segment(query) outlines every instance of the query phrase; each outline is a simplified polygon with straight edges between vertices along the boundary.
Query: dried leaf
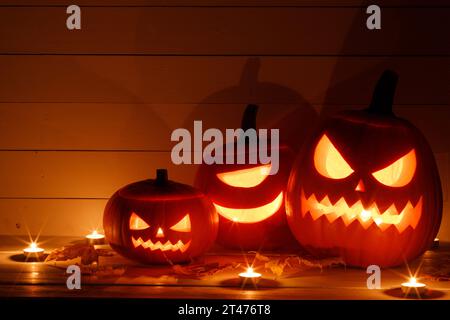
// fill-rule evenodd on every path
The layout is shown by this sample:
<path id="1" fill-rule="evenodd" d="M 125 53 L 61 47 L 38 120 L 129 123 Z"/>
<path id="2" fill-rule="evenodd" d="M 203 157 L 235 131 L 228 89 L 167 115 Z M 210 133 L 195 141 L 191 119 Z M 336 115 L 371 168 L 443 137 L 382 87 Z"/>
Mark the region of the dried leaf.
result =
<path id="1" fill-rule="evenodd" d="M 319 268 L 322 272 L 324 268 L 330 268 L 336 266 L 346 266 L 344 261 L 342 258 L 338 257 L 333 258 L 317 259 L 309 259 L 302 257 L 296 256 L 292 256 L 288 258 L 288 262 L 291 266 L 296 264 L 294 263 L 298 263 L 299 267 L 316 268 Z"/>
<path id="2" fill-rule="evenodd" d="M 81 265 L 89 265 L 95 262 L 98 262 L 98 256 L 109 256 L 113 255 L 112 250 L 102 249 L 97 249 L 92 245 L 85 243 L 78 243 L 76 244 L 53 250 L 46 258 L 45 262 L 51 264 L 51 262 L 60 261 L 66 261 L 66 263 L 72 263 L 71 261 L 75 259 L 79 258 L 82 260 L 78 263 Z"/>
<path id="3" fill-rule="evenodd" d="M 271 271 L 276 277 L 280 277 L 282 275 L 285 268 L 286 264 L 285 262 L 281 262 L 278 260 L 272 260 L 265 263 L 265 268 L 271 270 Z"/>
<path id="4" fill-rule="evenodd" d="M 172 268 L 175 274 L 182 275 L 191 275 L 192 273 L 187 269 L 180 265 L 173 265 Z"/>
<path id="5" fill-rule="evenodd" d="M 174 265 L 172 266 L 172 270 L 175 274 L 183 276 L 198 278 L 213 275 L 218 272 L 224 270 L 228 268 L 233 267 L 231 264 L 227 264 L 221 265 L 216 262 L 214 263 L 186 265 L 188 266 Z"/>
<path id="6" fill-rule="evenodd" d="M 73 265 L 81 265 L 81 257 L 75 257 L 77 258 L 66 260 L 60 260 L 54 259 L 56 260 L 50 260 L 46 259 L 45 262 L 47 264 L 56 267 L 66 269 L 68 266 Z"/>
<path id="7" fill-rule="evenodd" d="M 270 258 L 267 256 L 265 256 L 261 254 L 258 252 L 256 252 L 255 257 L 256 260 L 266 262 L 270 261 Z"/>

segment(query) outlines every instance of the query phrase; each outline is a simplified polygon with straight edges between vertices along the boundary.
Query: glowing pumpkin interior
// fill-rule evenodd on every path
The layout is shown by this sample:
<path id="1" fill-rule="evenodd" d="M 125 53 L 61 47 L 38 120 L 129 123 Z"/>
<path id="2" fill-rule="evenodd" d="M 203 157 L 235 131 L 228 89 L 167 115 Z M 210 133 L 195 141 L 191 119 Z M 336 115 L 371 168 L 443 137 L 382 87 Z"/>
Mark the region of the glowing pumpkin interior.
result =
<path id="1" fill-rule="evenodd" d="M 283 203 L 283 192 L 281 191 L 275 198 L 268 203 L 261 206 L 250 208 L 232 208 L 214 203 L 215 206 L 218 213 L 223 217 L 234 222 L 245 223 L 256 223 L 264 220 L 270 217 L 279 210 Z M 216 174 L 217 178 L 225 184 L 232 187 L 239 188 L 252 188 L 261 184 L 269 175 L 271 168 L 271 164 L 267 164 L 251 168 L 232 171 L 228 172 L 224 172 Z"/>
<path id="2" fill-rule="evenodd" d="M 357 201 L 349 205 L 343 196 L 332 204 L 328 196 L 318 200 L 314 194 L 307 197 L 302 191 L 302 216 L 309 212 L 315 221 L 324 214 L 330 223 L 341 217 L 346 227 L 357 219 L 366 230 L 374 223 L 383 230 L 393 224 L 401 234 L 410 225 L 414 230 L 420 219 L 422 212 L 422 198 L 415 204 L 409 202 L 402 208 L 398 208 L 393 204 L 386 210 L 380 210 L 375 201 L 369 206 L 363 206 L 362 201 Z M 314 152 L 314 164 L 316 171 L 326 178 L 335 180 L 344 179 L 350 176 L 355 172 L 348 162 L 331 141 L 327 134 L 323 134 L 319 140 Z M 390 164 L 376 171 L 371 174 L 377 181 L 385 186 L 396 188 L 403 187 L 410 183 L 414 176 L 416 168 L 416 160 L 415 151 L 414 149 L 397 159 Z M 355 191 L 361 192 L 365 192 L 364 182 L 360 179 L 355 187 Z"/>
<path id="3" fill-rule="evenodd" d="M 233 187 L 242 188 L 251 188 L 261 184 L 267 177 L 271 169 L 271 164 L 259 166 L 252 168 L 239 170 L 228 172 L 218 173 L 217 176 L 219 180 L 228 185 Z"/>
<path id="4" fill-rule="evenodd" d="M 187 242 L 180 239 L 174 241 L 172 236 L 172 240 L 168 239 L 165 239 L 165 234 L 164 229 L 160 226 L 156 226 L 156 232 L 152 238 L 152 234 L 146 234 L 147 236 L 146 240 L 144 240 L 142 235 L 138 236 L 131 235 L 131 241 L 134 247 L 137 248 L 141 247 L 153 251 L 157 250 L 166 251 L 178 251 L 185 252 L 189 247 L 191 242 L 189 239 Z M 131 231 L 143 231 L 149 229 L 152 224 L 143 220 L 140 216 L 133 212 L 130 217 L 129 222 L 129 227 Z M 183 218 L 169 228 L 171 230 L 177 232 L 186 233 L 191 232 L 191 223 L 189 214 L 186 214 Z"/>
<path id="5" fill-rule="evenodd" d="M 268 218 L 278 211 L 282 205 L 283 201 L 283 192 L 280 192 L 274 200 L 267 204 L 259 207 L 243 209 L 228 208 L 223 206 L 217 205 L 215 202 L 214 204 L 219 214 L 224 217 L 235 222 L 244 223 L 256 223 L 264 220 Z"/>

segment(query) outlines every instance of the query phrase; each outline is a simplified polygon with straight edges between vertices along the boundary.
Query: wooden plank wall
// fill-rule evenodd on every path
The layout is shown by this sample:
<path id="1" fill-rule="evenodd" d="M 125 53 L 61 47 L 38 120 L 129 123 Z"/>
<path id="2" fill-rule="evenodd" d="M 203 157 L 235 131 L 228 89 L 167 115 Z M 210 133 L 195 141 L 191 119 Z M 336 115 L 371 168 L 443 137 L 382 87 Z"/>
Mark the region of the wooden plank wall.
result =
<path id="1" fill-rule="evenodd" d="M 155 0 L 78 0 L 82 10 L 82 31 L 67 31 L 65 8 L 73 2 L 60 0 L 0 1 L 0 234 L 24 234 L 28 227 L 33 233 L 78 236 L 101 224 L 102 211 L 107 198 L 121 185 L 152 176 L 156 168 L 167 166 L 173 179 L 192 184 L 197 167 L 193 166 L 173 166 L 170 161 L 170 132 L 179 127 L 191 128 L 194 120 L 203 120 L 205 127 L 232 128 L 238 126 L 245 103 L 260 103 L 261 111 L 258 119 L 260 127 L 281 127 L 290 142 L 301 141 L 321 113 L 346 108 L 363 108 L 370 100 L 373 84 L 385 68 L 392 68 L 401 75 L 394 110 L 420 128 L 431 143 L 440 169 L 444 194 L 444 218 L 439 237 L 450 240 L 449 170 L 450 160 L 450 44 L 447 36 L 450 29 L 450 7 L 447 1 L 394 0 L 377 2 L 382 8 L 382 31 L 368 31 L 365 26 L 367 1 L 249 0 L 234 1 L 210 0 L 159 1 Z"/>

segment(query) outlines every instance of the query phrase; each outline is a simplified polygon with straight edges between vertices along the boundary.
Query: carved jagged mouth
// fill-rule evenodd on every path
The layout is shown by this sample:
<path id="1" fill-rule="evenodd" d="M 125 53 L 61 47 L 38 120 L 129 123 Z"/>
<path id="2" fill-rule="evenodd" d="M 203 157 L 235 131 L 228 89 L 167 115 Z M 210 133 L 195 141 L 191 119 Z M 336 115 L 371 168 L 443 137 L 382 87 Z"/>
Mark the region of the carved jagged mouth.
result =
<path id="1" fill-rule="evenodd" d="M 409 201 L 400 211 L 393 204 L 382 213 L 375 202 L 370 206 L 365 208 L 359 200 L 350 206 L 342 196 L 336 203 L 331 203 L 327 195 L 319 201 L 313 193 L 308 199 L 302 190 L 301 201 L 302 206 L 301 210 L 303 218 L 308 212 L 315 221 L 324 215 L 331 224 L 340 217 L 346 226 L 350 225 L 353 221 L 358 220 L 364 229 L 368 228 L 373 224 L 377 225 L 380 230 L 385 230 L 392 225 L 396 227 L 400 234 L 409 226 L 416 229 L 422 213 L 422 196 L 415 206 Z"/>
<path id="2" fill-rule="evenodd" d="M 164 243 L 158 241 L 154 243 L 149 239 L 150 240 L 145 241 L 140 237 L 136 240 L 133 236 L 132 238 L 132 242 L 135 248 L 142 247 L 146 249 L 150 249 L 152 251 L 158 250 L 165 251 L 178 251 L 185 252 L 189 247 L 191 243 L 191 239 L 185 244 L 180 240 L 174 244 L 172 244 L 170 240 L 169 240 Z"/>

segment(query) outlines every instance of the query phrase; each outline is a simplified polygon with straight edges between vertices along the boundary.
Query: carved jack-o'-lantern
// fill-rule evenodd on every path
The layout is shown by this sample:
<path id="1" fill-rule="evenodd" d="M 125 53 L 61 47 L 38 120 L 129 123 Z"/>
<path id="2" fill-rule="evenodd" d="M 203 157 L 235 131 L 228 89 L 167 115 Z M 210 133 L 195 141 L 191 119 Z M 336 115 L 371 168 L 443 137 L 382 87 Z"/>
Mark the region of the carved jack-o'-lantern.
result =
<path id="1" fill-rule="evenodd" d="M 117 191 L 110 199 L 105 209 L 103 225 L 106 237 L 112 248 L 124 256 L 147 264 L 160 264 L 186 262 L 204 253 L 215 240 L 217 233 L 218 217 L 210 200 L 198 190 L 189 186 L 167 180 L 167 171 L 159 169 L 156 180 L 146 180 L 130 184 Z"/>
<path id="2" fill-rule="evenodd" d="M 315 255 L 341 255 L 349 265 L 360 266 L 375 264 L 382 266 L 394 266 L 416 257 L 429 248 L 439 229 L 442 207 L 442 195 L 439 177 L 433 154 L 425 139 L 416 127 L 405 120 L 397 117 L 392 113 L 392 104 L 397 78 L 395 73 L 387 70 L 378 81 L 370 108 L 360 111 L 348 111 L 326 118 L 304 153 L 294 165 L 289 182 L 287 200 L 288 223 L 299 243 Z"/>
<path id="3" fill-rule="evenodd" d="M 284 196 L 293 156 L 291 149 L 281 144 L 278 151 L 280 156 L 278 173 L 270 176 L 271 164 L 225 164 L 201 165 L 197 175 L 195 185 L 212 199 L 219 215 L 219 231 L 217 241 L 225 247 L 255 250 L 262 248 L 271 249 L 296 242 L 287 225 L 284 204 Z M 256 127 L 256 115 L 258 107 L 250 104 L 245 110 L 241 127 L 245 130 Z M 251 151 L 248 147 L 245 155 L 247 159 Z M 266 147 L 271 150 L 270 141 Z"/>

